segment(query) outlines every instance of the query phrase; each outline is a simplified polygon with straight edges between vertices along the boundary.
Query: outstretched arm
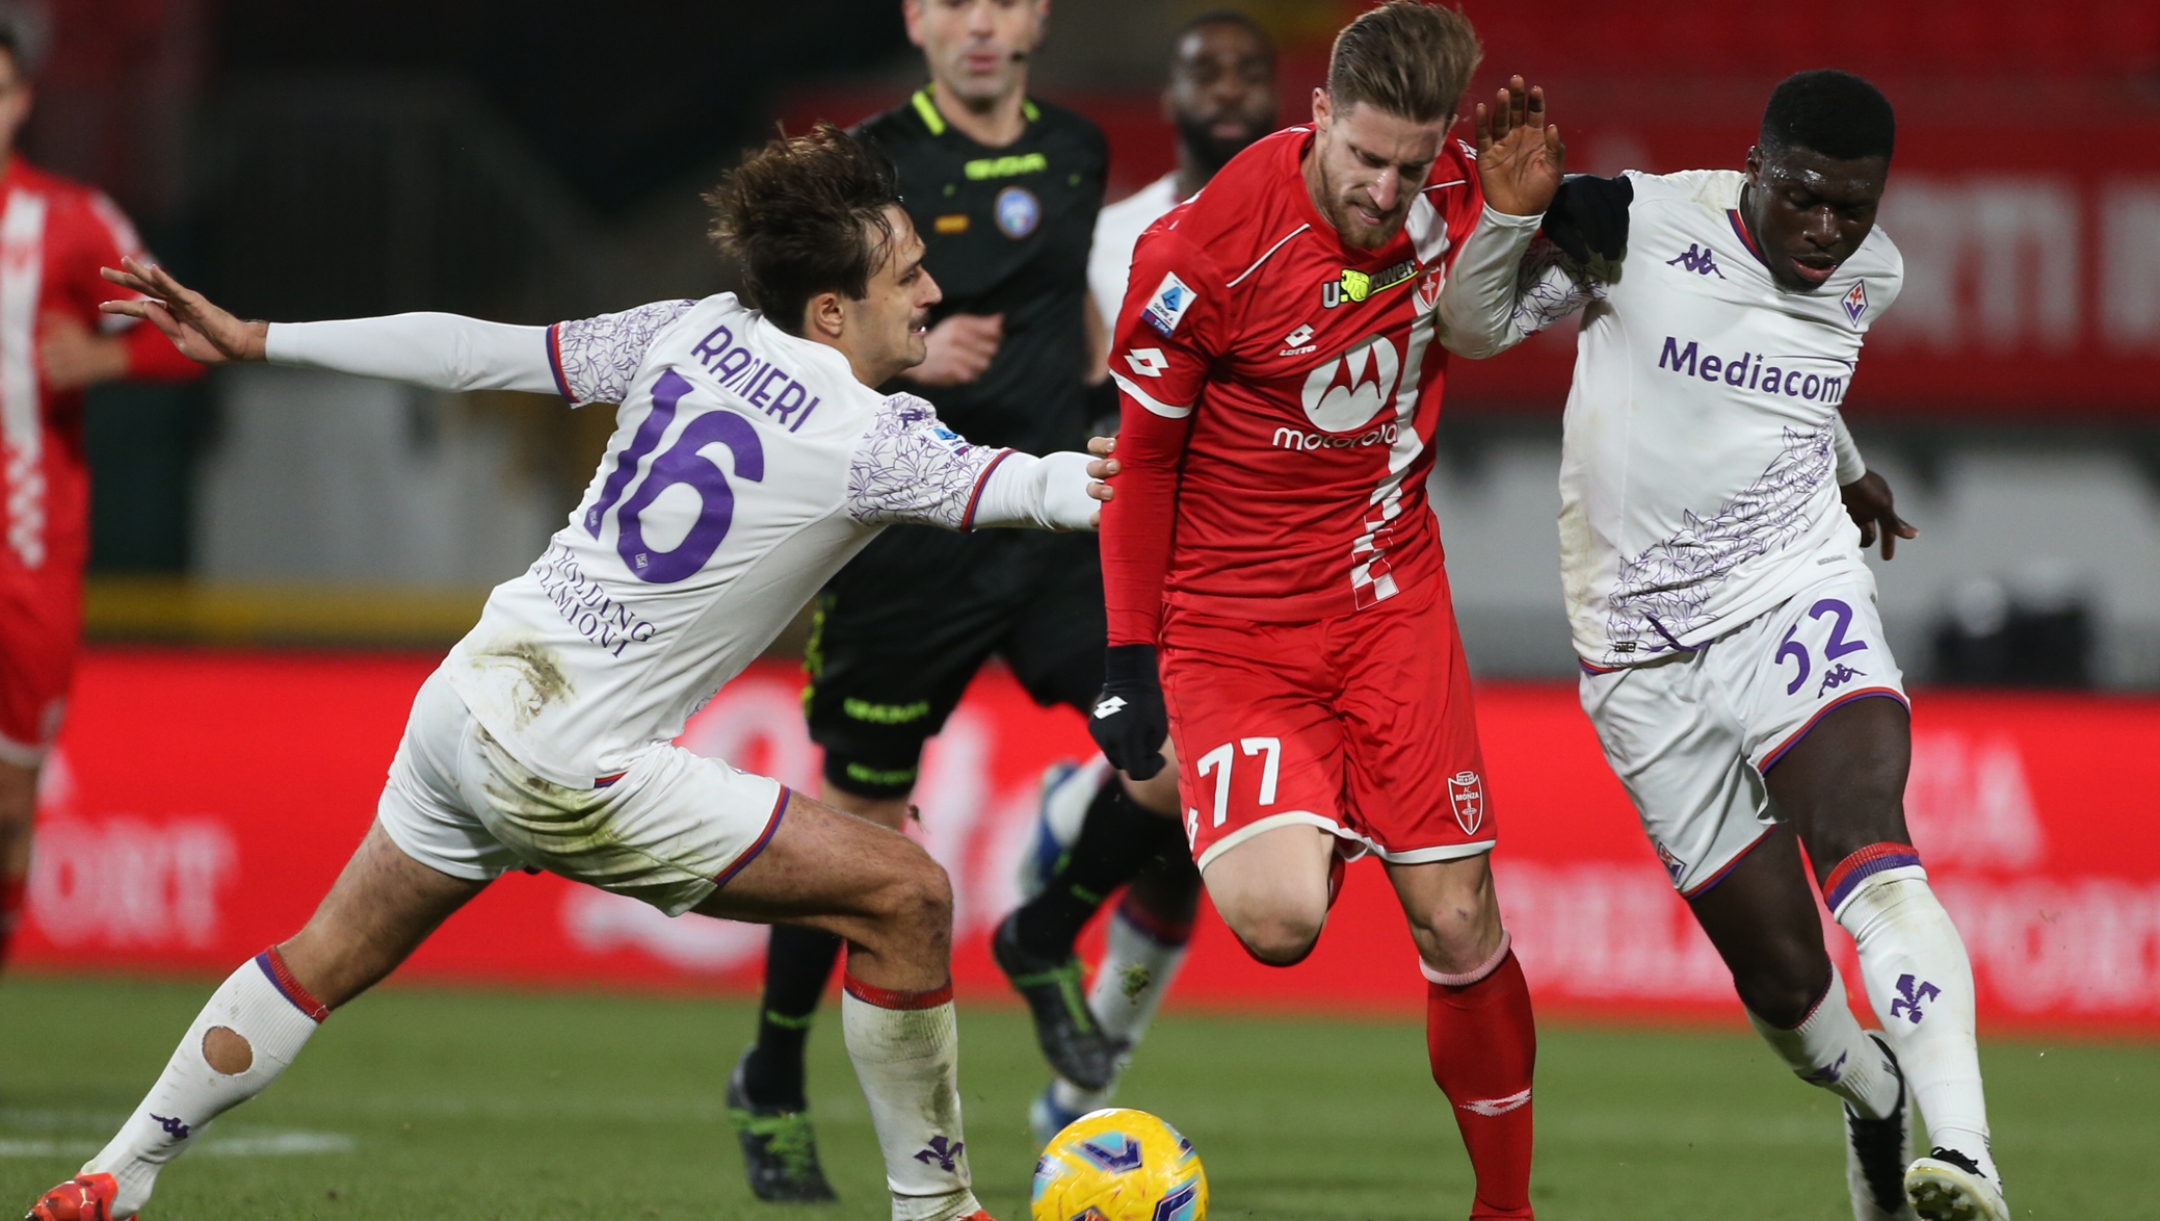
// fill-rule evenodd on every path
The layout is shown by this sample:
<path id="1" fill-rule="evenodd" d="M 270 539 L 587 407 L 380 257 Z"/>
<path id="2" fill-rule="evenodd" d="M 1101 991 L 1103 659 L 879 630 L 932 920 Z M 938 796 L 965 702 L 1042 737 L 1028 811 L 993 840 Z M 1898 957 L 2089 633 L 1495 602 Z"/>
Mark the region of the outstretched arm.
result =
<path id="1" fill-rule="evenodd" d="M 1526 89 L 1519 75 L 1497 93 L 1493 105 L 1478 104 L 1474 119 L 1480 187 L 1486 204 L 1477 224 L 1458 252 L 1439 304 L 1441 342 L 1452 352 L 1473 359 L 1487 358 L 1507 349 L 1540 327 L 1518 318 L 1518 307 L 1545 268 L 1537 267 L 1524 275 L 1525 257 L 1564 176 L 1564 148 L 1556 128 L 1546 123 L 1542 88 Z M 1557 279 L 1547 290 L 1562 286 Z"/>
<path id="2" fill-rule="evenodd" d="M 901 393 L 885 399 L 875 421 L 858 442 L 850 462 L 847 489 L 848 513 L 862 525 L 921 524 L 962 531 L 994 527 L 1022 527 L 1056 531 L 1089 530 L 1096 526 L 1097 499 L 1107 499 L 1107 488 L 1090 478 L 1096 473 L 1087 454 L 1066 452 L 1037 457 L 1012 450 L 974 445 L 940 423 L 931 404 L 916 396 Z"/>
<path id="3" fill-rule="evenodd" d="M 417 313 L 331 322 L 277 324 L 239 319 L 173 278 L 165 269 L 128 258 L 121 269 L 102 269 L 106 280 L 144 295 L 142 300 L 112 300 L 99 306 L 104 312 L 145 319 L 162 331 L 183 354 L 203 364 L 266 361 L 406 381 L 450 391 L 502 389 L 550 393 L 559 391 L 549 353 L 546 327 L 498 324 L 444 313 Z"/>

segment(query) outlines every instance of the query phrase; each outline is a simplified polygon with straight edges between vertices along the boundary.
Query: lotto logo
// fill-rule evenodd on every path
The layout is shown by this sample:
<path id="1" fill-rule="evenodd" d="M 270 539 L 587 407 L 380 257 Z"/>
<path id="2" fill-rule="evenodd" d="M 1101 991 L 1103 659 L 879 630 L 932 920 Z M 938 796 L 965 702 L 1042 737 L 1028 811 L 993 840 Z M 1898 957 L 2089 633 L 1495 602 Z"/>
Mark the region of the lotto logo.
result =
<path id="1" fill-rule="evenodd" d="M 1168 366 L 1167 358 L 1160 348 L 1147 348 L 1128 352 L 1124 360 L 1136 375 L 1151 378 L 1160 378 L 1163 372 Z"/>

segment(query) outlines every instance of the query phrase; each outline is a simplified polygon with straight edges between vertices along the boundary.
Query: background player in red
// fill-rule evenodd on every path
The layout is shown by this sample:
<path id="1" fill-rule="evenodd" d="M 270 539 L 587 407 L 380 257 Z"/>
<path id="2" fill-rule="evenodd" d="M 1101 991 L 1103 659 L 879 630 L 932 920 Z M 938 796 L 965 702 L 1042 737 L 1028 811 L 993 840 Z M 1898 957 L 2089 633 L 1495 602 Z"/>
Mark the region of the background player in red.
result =
<path id="1" fill-rule="evenodd" d="M 1108 364 L 1123 393 L 1115 497 L 1104 513 L 1102 543 L 1110 628 L 1106 687 L 1089 723 L 1109 759 L 1137 778 L 1153 773 L 1166 711 L 1179 765 L 1188 836 L 1215 907 L 1258 960 L 1284 966 L 1304 959 L 1321 933 L 1342 860 L 1369 852 L 1381 857 L 1408 918 L 1429 988 L 1428 1035 L 1434 1077 L 1453 1105 L 1478 1181 L 1472 1218 L 1528 1217 L 1534 1034 L 1528 990 L 1502 925 L 1486 858 L 1495 842 L 1468 682 L 1425 483 L 1448 359 L 1434 313 L 1454 254 L 1487 205 L 1519 215 L 1542 211 L 1560 182 L 1561 152 L 1537 92 L 1502 91 L 1497 145 L 1480 110 L 1480 150 L 1447 136 L 1480 50 L 1461 13 L 1403 0 L 1366 12 L 1338 35 L 1311 123 L 1260 140 L 1140 239 Z"/>
<path id="2" fill-rule="evenodd" d="M 12 146 L 33 101 L 16 34 L 0 25 L 0 522 L 0 744 L 0 961 L 19 915 L 29 866 L 39 770 L 62 719 L 81 631 L 82 572 L 88 554 L 88 476 L 83 437 L 83 390 L 118 379 L 185 381 L 201 371 L 156 330 L 98 314 L 98 302 L 129 294 L 101 279 L 97 268 L 144 254 L 131 223 L 102 192 L 29 165 Z"/>

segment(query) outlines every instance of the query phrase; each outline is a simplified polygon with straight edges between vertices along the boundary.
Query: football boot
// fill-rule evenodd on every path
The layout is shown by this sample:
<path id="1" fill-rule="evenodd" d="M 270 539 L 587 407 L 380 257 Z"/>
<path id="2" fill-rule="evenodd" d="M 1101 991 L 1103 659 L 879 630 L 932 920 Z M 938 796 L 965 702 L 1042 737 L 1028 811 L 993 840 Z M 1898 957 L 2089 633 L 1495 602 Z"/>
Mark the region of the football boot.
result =
<path id="1" fill-rule="evenodd" d="M 1107 1086 L 1117 1074 L 1121 1045 L 1103 1032 L 1087 1005 L 1081 963 L 1069 952 L 1062 962 L 1034 956 L 1019 942 L 1016 911 L 1000 922 L 992 941 L 993 956 L 1000 969 L 1028 1004 L 1040 1049 L 1054 1072 L 1083 1089 L 1098 1090 Z"/>
<path id="2" fill-rule="evenodd" d="M 106 1173 L 84 1173 L 48 1190 L 31 1206 L 24 1221 L 113 1221 L 111 1210 L 117 1193 L 117 1185 L 113 1176 Z"/>
<path id="3" fill-rule="evenodd" d="M 1844 1106 L 1847 1177 L 1855 1221 L 1915 1221 L 1916 1216 L 1905 1192 L 1905 1170 L 1911 1158 L 1912 1116 L 1908 1091 L 1895 1054 L 1881 1035 L 1869 1034 L 1898 1085 L 1897 1101 L 1891 1113 L 1879 1119 L 1862 1118 L 1849 1103 Z"/>
<path id="4" fill-rule="evenodd" d="M 744 1063 L 750 1054 L 747 1050 L 730 1075 L 725 1098 L 730 1118 L 737 1131 L 745 1163 L 746 1176 L 754 1195 L 762 1201 L 780 1203 L 808 1203 L 832 1201 L 837 1198 L 822 1171 L 809 1113 L 755 1105 L 744 1090 Z"/>
<path id="5" fill-rule="evenodd" d="M 1916 1215 L 1924 1221 L 2010 1221 L 2010 1214 L 2000 1186 L 1968 1154 L 1937 1146 L 1929 1156 L 1915 1160 L 1905 1174 L 1904 1185 Z"/>

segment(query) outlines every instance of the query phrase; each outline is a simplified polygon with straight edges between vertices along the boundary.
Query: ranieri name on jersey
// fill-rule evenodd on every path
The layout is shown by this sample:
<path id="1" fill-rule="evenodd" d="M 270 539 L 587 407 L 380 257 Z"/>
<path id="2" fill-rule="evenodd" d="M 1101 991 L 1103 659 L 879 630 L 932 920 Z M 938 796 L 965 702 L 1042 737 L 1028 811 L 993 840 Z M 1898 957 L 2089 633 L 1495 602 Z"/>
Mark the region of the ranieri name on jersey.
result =
<path id="1" fill-rule="evenodd" d="M 1738 358 L 1700 354 L 1700 342 L 1691 340 L 1683 348 L 1675 337 L 1665 337 L 1657 368 L 1710 382 L 1722 381 L 1729 386 L 1768 395 L 1780 395 L 1829 404 L 1841 403 L 1852 365 L 1833 358 L 1798 355 L 1773 357 L 1744 351 Z M 1800 361 L 1833 368 L 1836 372 L 1812 372 L 1793 366 Z M 1783 366 L 1769 361 L 1787 362 Z"/>

